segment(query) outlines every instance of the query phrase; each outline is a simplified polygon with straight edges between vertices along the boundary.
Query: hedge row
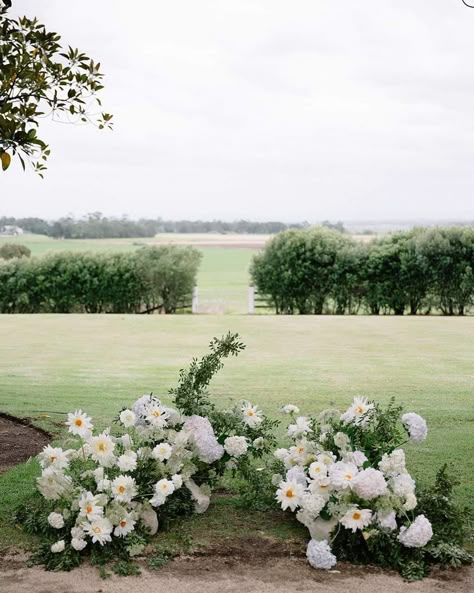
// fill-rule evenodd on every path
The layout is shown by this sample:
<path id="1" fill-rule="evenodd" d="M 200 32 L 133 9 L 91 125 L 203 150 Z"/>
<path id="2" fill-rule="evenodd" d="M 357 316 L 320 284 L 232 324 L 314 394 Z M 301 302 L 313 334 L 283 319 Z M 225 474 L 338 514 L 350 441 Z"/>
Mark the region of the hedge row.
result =
<path id="1" fill-rule="evenodd" d="M 365 244 L 361 244 L 342 234 L 322 228 L 283 232 L 273 238 L 261 253 L 254 258 L 251 269 L 251 276 L 258 291 L 279 314 L 356 314 L 360 312 L 375 314 L 421 314 L 440 313 L 446 315 L 463 315 L 472 310 L 474 303 L 474 229 L 454 227 L 428 229 L 418 228 L 408 232 L 402 232 Z"/>
<path id="2" fill-rule="evenodd" d="M 201 255 L 198 251 L 190 247 L 163 246 L 159 247 L 145 247 L 133 253 L 120 254 L 60 253 L 39 258 L 10 260 L 0 266 L 0 313 L 135 313 L 150 312 L 158 309 L 171 314 L 185 301 L 189 301 L 195 283 Z"/>

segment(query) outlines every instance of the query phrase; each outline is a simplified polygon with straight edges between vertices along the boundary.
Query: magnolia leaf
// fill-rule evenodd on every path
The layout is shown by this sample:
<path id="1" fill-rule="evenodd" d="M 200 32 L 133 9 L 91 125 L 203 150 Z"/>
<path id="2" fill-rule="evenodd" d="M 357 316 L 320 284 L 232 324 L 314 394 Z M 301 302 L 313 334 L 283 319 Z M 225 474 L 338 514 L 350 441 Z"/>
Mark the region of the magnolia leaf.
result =
<path id="1" fill-rule="evenodd" d="M 11 161 L 11 155 L 6 152 L 2 152 L 2 155 L 1 153 L 0 158 L 2 166 L 2 170 L 5 171 L 7 170 L 10 165 Z"/>

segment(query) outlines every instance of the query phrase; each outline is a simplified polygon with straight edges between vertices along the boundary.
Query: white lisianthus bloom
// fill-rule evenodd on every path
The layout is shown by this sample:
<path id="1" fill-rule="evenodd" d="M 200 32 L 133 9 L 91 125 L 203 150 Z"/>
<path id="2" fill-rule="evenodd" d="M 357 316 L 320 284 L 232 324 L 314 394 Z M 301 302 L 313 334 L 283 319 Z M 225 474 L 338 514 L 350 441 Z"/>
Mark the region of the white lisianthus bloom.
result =
<path id="1" fill-rule="evenodd" d="M 66 423 L 68 427 L 68 431 L 75 435 L 85 438 L 89 437 L 93 429 L 93 425 L 91 421 L 91 418 L 84 413 L 80 410 L 76 410 L 76 411 L 72 413 L 68 413 L 68 419 Z"/>
<path id="2" fill-rule="evenodd" d="M 256 450 L 260 450 L 263 449 L 264 445 L 264 439 L 263 437 L 259 437 L 255 439 L 254 440 L 252 444 L 253 446 Z"/>
<path id="3" fill-rule="evenodd" d="M 52 547 L 50 548 L 52 553 L 60 553 L 64 551 L 65 547 L 65 542 L 64 540 L 60 540 L 50 546 Z"/>
<path id="4" fill-rule="evenodd" d="M 117 458 L 117 465 L 121 472 L 127 472 L 135 470 L 137 466 L 137 455 L 134 451 L 130 450 L 125 453 Z"/>
<path id="5" fill-rule="evenodd" d="M 166 442 L 162 442 L 155 446 L 155 447 L 152 451 L 152 457 L 157 460 L 162 461 L 168 460 L 172 454 L 172 448 L 170 444 Z"/>
<path id="6" fill-rule="evenodd" d="M 344 457 L 344 461 L 351 463 L 354 463 L 358 468 L 362 467 L 364 463 L 368 460 L 366 456 L 362 451 L 357 450 L 352 452 L 348 452 Z"/>
<path id="7" fill-rule="evenodd" d="M 317 455 L 317 461 L 326 465 L 329 466 L 335 463 L 336 461 L 336 457 L 332 452 L 328 451 L 324 451 Z"/>
<path id="8" fill-rule="evenodd" d="M 53 512 L 49 514 L 47 519 L 49 524 L 55 529 L 59 529 L 63 528 L 65 523 L 63 515 L 60 513 Z"/>
<path id="9" fill-rule="evenodd" d="M 384 454 L 379 464 L 379 469 L 388 477 L 394 477 L 401 474 L 406 473 L 406 466 L 405 453 L 403 449 L 396 449 L 389 454 Z"/>
<path id="10" fill-rule="evenodd" d="M 365 397 L 355 397 L 352 404 L 341 417 L 341 421 L 347 424 L 352 423 L 357 425 L 364 426 L 367 424 L 370 415 L 369 412 L 374 409 L 374 404 L 368 402 Z"/>
<path id="11" fill-rule="evenodd" d="M 120 438 L 120 442 L 121 442 L 123 446 L 126 450 L 130 450 L 133 446 L 133 441 L 131 437 L 128 433 L 126 433 Z"/>
<path id="12" fill-rule="evenodd" d="M 58 471 L 65 469 L 69 466 L 69 460 L 68 455 L 64 452 L 62 448 L 54 447 L 46 445 L 43 450 L 38 456 L 39 462 L 42 468 L 46 468 L 51 467 Z"/>
<path id="13" fill-rule="evenodd" d="M 128 409 L 124 410 L 120 413 L 120 422 L 127 428 L 129 428 L 135 425 L 137 420 L 136 415 L 132 410 Z"/>
<path id="14" fill-rule="evenodd" d="M 87 518 L 89 521 L 93 521 L 102 517 L 104 511 L 103 507 L 99 503 L 98 496 L 93 495 L 90 491 L 88 492 L 83 492 L 79 500 L 79 516 Z"/>
<path id="15" fill-rule="evenodd" d="M 71 537 L 77 539 L 84 539 L 85 535 L 85 534 L 84 530 L 80 527 L 76 526 L 76 527 L 71 528 L 70 534 L 71 532 Z"/>
<path id="16" fill-rule="evenodd" d="M 349 448 L 350 444 L 350 440 L 347 434 L 346 434 L 342 432 L 337 432 L 334 436 L 334 443 L 338 449 L 340 449 L 345 450 Z"/>
<path id="17" fill-rule="evenodd" d="M 289 457 L 290 455 L 289 450 L 284 448 L 279 448 L 274 451 L 274 457 L 280 461 L 284 462 L 285 463 Z"/>
<path id="18" fill-rule="evenodd" d="M 291 482 L 296 482 L 306 488 L 308 480 L 305 472 L 303 468 L 299 466 L 296 466 L 287 471 L 286 476 L 286 481 Z"/>
<path id="19" fill-rule="evenodd" d="M 310 420 L 306 417 L 301 416 L 297 417 L 294 424 L 289 425 L 287 433 L 290 438 L 295 438 L 309 434 L 312 430 L 310 424 Z"/>
<path id="20" fill-rule="evenodd" d="M 146 414 L 145 418 L 150 425 L 156 428 L 162 428 L 166 427 L 169 419 L 169 414 L 164 407 L 160 405 L 153 405 L 148 406 L 146 410 Z"/>
<path id="21" fill-rule="evenodd" d="M 352 487 L 352 481 L 358 473 L 358 469 L 356 465 L 352 463 L 347 463 L 340 461 L 330 466 L 329 471 L 329 477 L 332 484 L 336 489 L 346 489 Z"/>
<path id="22" fill-rule="evenodd" d="M 385 511 L 383 512 L 377 512 L 376 517 L 377 523 L 384 529 L 391 531 L 397 529 L 396 515 L 395 511 Z"/>
<path id="23" fill-rule="evenodd" d="M 336 557 L 332 552 L 327 540 L 317 541 L 313 539 L 308 544 L 306 554 L 309 563 L 313 568 L 329 570 L 336 565 L 337 561 Z"/>
<path id="24" fill-rule="evenodd" d="M 245 402 L 241 409 L 242 411 L 243 419 L 244 423 L 248 425 L 249 427 L 253 428 L 259 425 L 263 420 L 262 415 L 262 411 L 258 409 L 256 405 L 253 405 L 249 402 Z"/>
<path id="25" fill-rule="evenodd" d="M 421 442 L 425 440 L 427 436 L 427 430 L 428 432 L 426 421 L 422 417 L 415 413 L 407 413 L 402 416 L 402 422 L 409 434 L 411 440 L 417 443 Z"/>
<path id="26" fill-rule="evenodd" d="M 382 496 L 388 493 L 388 487 L 382 472 L 373 468 L 369 468 L 359 472 L 352 480 L 352 489 L 359 497 L 367 500 L 371 500 L 380 496 Z"/>
<path id="27" fill-rule="evenodd" d="M 177 490 L 182 487 L 183 481 L 182 476 L 178 474 L 174 474 L 171 479 L 172 482 L 174 486 L 175 490 Z"/>
<path id="28" fill-rule="evenodd" d="M 133 498 L 137 495 L 138 491 L 136 485 L 135 479 L 130 476 L 120 475 L 112 481 L 111 486 L 111 491 L 113 498 L 119 502 L 123 502 L 127 503 L 131 502 Z"/>
<path id="29" fill-rule="evenodd" d="M 246 438 L 242 436 L 233 436 L 231 437 L 227 437 L 224 442 L 224 448 L 227 453 L 232 457 L 239 457 L 243 455 L 247 452 L 248 448 L 248 444 Z"/>
<path id="30" fill-rule="evenodd" d="M 114 530 L 114 535 L 120 537 L 124 537 L 134 530 L 135 525 L 136 521 L 130 513 L 126 513 L 120 520 L 118 524 Z"/>
<path id="31" fill-rule="evenodd" d="M 286 414 L 299 414 L 300 410 L 296 405 L 291 404 L 287 404 L 281 408 L 281 411 Z"/>
<path id="32" fill-rule="evenodd" d="M 282 510 L 286 510 L 288 507 L 293 512 L 299 505 L 304 492 L 304 487 L 295 481 L 285 481 L 280 483 L 279 488 L 276 493 L 276 499 L 281 505 Z"/>
<path id="33" fill-rule="evenodd" d="M 326 500 L 328 499 L 332 490 L 332 485 L 329 477 L 323 477 L 316 480 L 312 480 L 309 485 L 309 491 L 320 496 Z"/>
<path id="34" fill-rule="evenodd" d="M 84 539 L 80 538 L 72 538 L 71 542 L 71 546 L 77 551 L 81 551 L 87 546 L 87 542 Z"/>
<path id="35" fill-rule="evenodd" d="M 113 452 L 115 447 L 115 444 L 110 436 L 107 432 L 104 432 L 99 435 L 95 437 L 90 437 L 89 444 L 91 448 L 91 455 L 93 460 L 103 465 L 109 465 L 110 461 L 113 456 Z"/>
<path id="36" fill-rule="evenodd" d="M 48 467 L 43 471 L 41 476 L 36 479 L 38 489 L 43 496 L 45 498 L 49 500 L 57 500 L 72 488 L 72 479 L 53 467 Z"/>
<path id="37" fill-rule="evenodd" d="M 364 529 L 366 527 L 371 523 L 372 519 L 372 511 L 368 509 L 359 509 L 358 507 L 354 507 L 350 509 L 341 517 L 340 522 L 345 528 L 349 529 L 353 532 Z"/>
<path id="38" fill-rule="evenodd" d="M 310 477 L 315 480 L 328 476 L 328 468 L 325 464 L 318 461 L 315 461 L 309 465 L 308 472 Z"/>
<path id="39" fill-rule="evenodd" d="M 99 518 L 88 524 L 84 525 L 84 530 L 91 538 L 93 543 L 100 543 L 98 544 L 103 545 L 113 540 L 111 536 L 113 529 L 113 525 L 109 519 L 105 518 Z"/>
<path id="40" fill-rule="evenodd" d="M 419 515 L 415 520 L 408 528 L 404 526 L 400 528 L 398 539 L 405 547 L 419 548 L 425 546 L 431 539 L 433 535 L 432 527 L 430 521 L 423 515 Z"/>
<path id="41" fill-rule="evenodd" d="M 187 419 L 184 425 L 184 431 L 190 435 L 190 439 L 197 451 L 199 459 L 204 462 L 210 464 L 221 458 L 224 454 L 224 449 L 215 436 L 213 428 L 208 418 L 200 416 L 194 415 Z"/>

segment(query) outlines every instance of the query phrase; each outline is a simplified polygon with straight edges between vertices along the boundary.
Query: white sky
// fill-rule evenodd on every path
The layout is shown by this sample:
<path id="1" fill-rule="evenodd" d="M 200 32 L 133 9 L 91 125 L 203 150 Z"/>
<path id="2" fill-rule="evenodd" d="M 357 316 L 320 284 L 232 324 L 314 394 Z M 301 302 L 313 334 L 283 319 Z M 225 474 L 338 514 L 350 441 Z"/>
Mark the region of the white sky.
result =
<path id="1" fill-rule="evenodd" d="M 65 45 L 77 46 L 103 65 L 105 79 L 104 108 L 115 115 L 115 131 L 109 132 L 45 122 L 42 134 L 53 150 L 44 182 L 32 172 L 22 173 L 18 164 L 0 177 L 0 215 L 56 217 L 70 213 L 79 215 L 98 210 L 106 214 L 174 218 L 284 220 L 361 219 L 474 218 L 474 11 L 457 0 L 159 0 L 138 1 L 106 0 L 14 0 L 13 14 L 37 15 L 50 29 L 61 33 Z"/>

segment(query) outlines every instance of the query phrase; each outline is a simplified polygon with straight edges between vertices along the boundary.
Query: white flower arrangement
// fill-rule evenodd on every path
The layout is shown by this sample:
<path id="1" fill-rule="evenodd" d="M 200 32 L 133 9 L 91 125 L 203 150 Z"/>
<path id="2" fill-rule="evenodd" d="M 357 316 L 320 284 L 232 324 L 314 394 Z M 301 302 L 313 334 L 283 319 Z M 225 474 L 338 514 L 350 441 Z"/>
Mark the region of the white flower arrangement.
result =
<path id="1" fill-rule="evenodd" d="M 404 450 L 390 441 L 391 435 L 380 434 L 380 442 L 374 443 L 373 431 L 383 413 L 377 405 L 358 396 L 343 414 L 330 411 L 321 414 L 318 421 L 302 416 L 294 419 L 287 432 L 293 443 L 287 448 L 276 449 L 274 455 L 286 473 L 274 474 L 273 481 L 278 486 L 275 497 L 282 509 L 295 512 L 297 519 L 307 527 L 312 538 L 307 549 L 308 560 L 312 567 L 330 569 L 336 564 L 336 558 L 331 549 L 331 542 L 344 531 L 357 534 L 365 540 L 380 534 L 392 534 L 403 547 L 424 547 L 433 536 L 430 522 L 421 514 L 410 522 L 406 511 L 413 512 L 417 504 L 415 482 L 406 469 Z M 398 425 L 404 428 L 412 441 L 419 442 L 426 437 L 426 422 L 416 414 L 410 413 L 398 418 Z M 399 413 L 399 408 L 389 407 L 385 417 Z M 394 427 L 393 434 L 402 441 L 402 431 Z M 392 425 L 397 425 L 396 416 Z"/>

